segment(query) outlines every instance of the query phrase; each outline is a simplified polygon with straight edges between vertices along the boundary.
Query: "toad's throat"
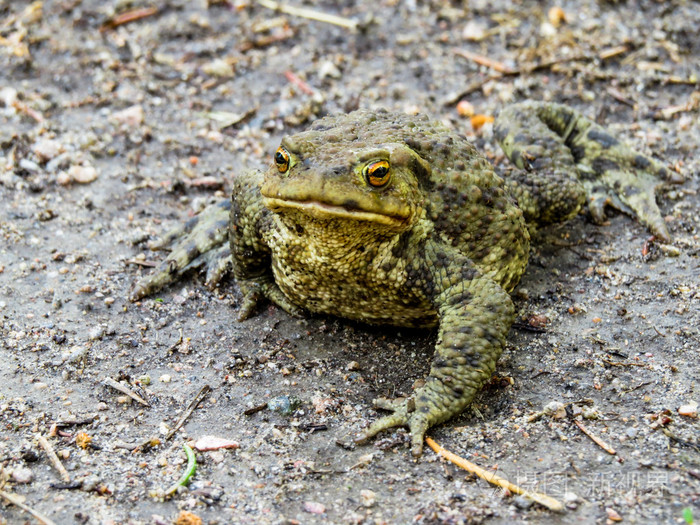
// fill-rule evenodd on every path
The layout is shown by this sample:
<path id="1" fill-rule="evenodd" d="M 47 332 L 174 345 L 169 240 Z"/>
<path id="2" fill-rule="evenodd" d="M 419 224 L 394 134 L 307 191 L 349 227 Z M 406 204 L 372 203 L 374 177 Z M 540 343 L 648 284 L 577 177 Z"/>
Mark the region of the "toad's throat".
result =
<path id="1" fill-rule="evenodd" d="M 388 215 L 372 211 L 363 210 L 358 208 L 351 208 L 339 205 L 325 203 L 313 200 L 306 200 L 302 201 L 267 197 L 264 197 L 264 205 L 273 212 L 282 212 L 286 209 L 296 209 L 316 219 L 342 219 L 372 222 L 392 227 L 404 228 L 410 217 L 410 213 Z"/>

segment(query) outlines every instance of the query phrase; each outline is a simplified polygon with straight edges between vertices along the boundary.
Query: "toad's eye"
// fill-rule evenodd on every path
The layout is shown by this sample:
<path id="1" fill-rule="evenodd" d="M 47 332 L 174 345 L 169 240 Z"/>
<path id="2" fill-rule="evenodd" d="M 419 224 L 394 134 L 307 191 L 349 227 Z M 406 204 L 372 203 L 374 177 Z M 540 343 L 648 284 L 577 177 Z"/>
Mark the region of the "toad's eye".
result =
<path id="1" fill-rule="evenodd" d="M 380 160 L 378 161 L 374 161 L 366 165 L 363 170 L 363 174 L 367 182 L 372 186 L 377 188 L 385 186 L 390 181 L 390 166 L 388 161 L 384 160 Z"/>
<path id="2" fill-rule="evenodd" d="M 290 156 L 287 150 L 283 147 L 279 147 L 274 156 L 274 160 L 278 170 L 280 173 L 284 173 L 289 170 Z"/>

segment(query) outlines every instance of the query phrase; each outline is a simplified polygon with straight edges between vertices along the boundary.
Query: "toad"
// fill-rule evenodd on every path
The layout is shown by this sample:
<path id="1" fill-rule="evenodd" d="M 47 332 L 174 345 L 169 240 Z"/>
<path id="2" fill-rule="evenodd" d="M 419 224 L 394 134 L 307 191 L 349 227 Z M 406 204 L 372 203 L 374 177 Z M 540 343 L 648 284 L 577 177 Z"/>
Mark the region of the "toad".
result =
<path id="1" fill-rule="evenodd" d="M 634 216 L 658 238 L 668 242 L 669 233 L 655 201 L 654 188 L 670 173 L 660 162 L 630 149 L 600 126 L 569 107 L 550 103 L 524 102 L 504 109 L 493 127 L 495 136 L 516 169 L 506 177 L 499 176 L 489 162 L 461 135 L 425 117 L 380 111 L 361 110 L 318 120 L 308 130 L 284 137 L 266 172 L 236 175 L 231 199 L 219 202 L 164 237 L 159 247 L 172 246 L 172 250 L 160 267 L 135 286 L 131 299 L 139 300 L 181 277 L 188 269 L 205 265 L 208 285 L 216 285 L 230 268 L 244 297 L 240 310 L 242 320 L 252 314 L 260 300 L 267 299 L 295 316 L 306 312 L 329 314 L 374 324 L 437 328 L 437 342 L 428 378 L 408 399 L 378 399 L 375 405 L 392 413 L 373 422 L 359 438 L 360 442 L 396 425 L 409 427 L 413 454 L 420 455 L 427 429 L 464 411 L 493 372 L 515 314 L 510 294 L 527 267 L 531 235 L 537 227 L 572 218 L 586 205 L 595 221 L 605 220 L 604 207 L 610 204 Z"/>

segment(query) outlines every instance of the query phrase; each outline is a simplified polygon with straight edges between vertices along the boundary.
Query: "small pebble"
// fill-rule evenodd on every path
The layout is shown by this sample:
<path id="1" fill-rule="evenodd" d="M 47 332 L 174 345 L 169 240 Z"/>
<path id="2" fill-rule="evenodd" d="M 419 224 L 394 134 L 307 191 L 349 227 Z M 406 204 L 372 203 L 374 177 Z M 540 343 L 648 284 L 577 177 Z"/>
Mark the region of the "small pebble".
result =
<path id="1" fill-rule="evenodd" d="M 376 502 L 376 496 L 375 492 L 367 489 L 365 489 L 360 491 L 360 499 L 363 506 L 368 508 L 374 506 Z"/>
<path id="2" fill-rule="evenodd" d="M 141 105 L 135 105 L 112 114 L 111 118 L 118 123 L 130 127 L 135 127 L 143 123 L 144 119 L 144 112 Z"/>
<path id="3" fill-rule="evenodd" d="M 569 509 L 573 510 L 577 508 L 579 503 L 579 497 L 575 493 L 571 492 L 565 492 L 563 496 L 564 505 Z"/>
<path id="4" fill-rule="evenodd" d="M 228 62 L 220 58 L 216 59 L 203 65 L 201 70 L 208 75 L 219 77 L 230 77 L 234 75 L 234 71 L 232 66 Z"/>
<path id="5" fill-rule="evenodd" d="M 562 419 L 566 417 L 566 411 L 565 406 L 563 403 L 556 401 L 552 401 L 545 406 L 543 410 L 545 414 L 550 416 L 554 419 Z"/>
<path id="6" fill-rule="evenodd" d="M 676 257 L 680 256 L 681 252 L 680 249 L 672 245 L 668 244 L 660 244 L 659 247 L 662 253 L 667 256 L 670 257 Z"/>
<path id="7" fill-rule="evenodd" d="M 485 25 L 474 20 L 469 20 L 465 26 L 462 31 L 462 39 L 472 41 L 479 41 L 484 39 L 488 35 Z"/>
<path id="8" fill-rule="evenodd" d="M 19 167 L 24 170 L 34 173 L 39 172 L 41 169 L 38 164 L 28 159 L 22 158 L 19 162 Z"/>
<path id="9" fill-rule="evenodd" d="M 68 174 L 71 180 L 76 182 L 80 184 L 87 184 L 92 182 L 97 179 L 97 170 L 92 166 L 73 165 L 68 169 Z"/>
<path id="10" fill-rule="evenodd" d="M 270 400 L 267 405 L 268 409 L 272 411 L 277 412 L 283 415 L 291 415 L 300 405 L 299 400 L 290 398 L 289 396 L 280 396 Z"/>
<path id="11" fill-rule="evenodd" d="M 457 105 L 456 109 L 459 116 L 464 117 L 471 117 L 475 114 L 475 110 L 473 104 L 465 100 L 461 100 Z"/>
<path id="12" fill-rule="evenodd" d="M 30 483 L 33 479 L 33 474 L 32 470 L 26 467 L 18 467 L 12 471 L 12 478 L 13 482 L 20 484 L 25 484 Z"/>
<path id="13" fill-rule="evenodd" d="M 560 6 L 556 6 L 549 9 L 548 13 L 548 17 L 549 21 L 554 28 L 559 27 L 563 23 L 567 23 L 567 16 L 564 10 Z"/>
<path id="14" fill-rule="evenodd" d="M 694 402 L 688 404 L 680 406 L 678 410 L 679 415 L 694 418 L 698 418 L 698 404 Z"/>
<path id="15" fill-rule="evenodd" d="M 310 501 L 305 501 L 303 504 L 303 511 L 314 514 L 321 514 L 325 513 L 325 506 L 321 503 Z"/>
<path id="16" fill-rule="evenodd" d="M 608 520 L 615 522 L 619 522 L 623 520 L 623 519 L 619 514 L 618 512 L 613 509 L 609 507 L 605 509 L 607 514 Z"/>
<path id="17" fill-rule="evenodd" d="M 322 79 L 327 77 L 336 79 L 341 78 L 342 74 L 341 72 L 333 62 L 328 60 L 321 63 L 318 69 L 318 76 Z"/>
<path id="18" fill-rule="evenodd" d="M 195 441 L 194 448 L 199 451 L 210 451 L 222 449 L 234 449 L 239 448 L 239 443 L 228 439 L 214 436 L 204 436 Z"/>
<path id="19" fill-rule="evenodd" d="M 524 510 L 528 509 L 532 506 L 534 502 L 532 500 L 521 495 L 520 495 L 513 497 L 513 501 L 516 507 L 517 507 Z"/>
<path id="20" fill-rule="evenodd" d="M 51 139 L 41 139 L 36 142 L 32 148 L 33 153 L 39 158 L 41 162 L 46 162 L 56 157 L 63 152 L 63 146 L 58 141 Z"/>

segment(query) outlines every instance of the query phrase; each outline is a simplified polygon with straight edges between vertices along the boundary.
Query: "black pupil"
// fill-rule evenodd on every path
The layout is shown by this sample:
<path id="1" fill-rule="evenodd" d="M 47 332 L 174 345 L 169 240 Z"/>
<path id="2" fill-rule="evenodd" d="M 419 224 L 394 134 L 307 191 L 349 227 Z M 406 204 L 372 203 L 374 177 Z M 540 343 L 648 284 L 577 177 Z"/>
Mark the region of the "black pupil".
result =
<path id="1" fill-rule="evenodd" d="M 385 166 L 378 166 L 372 170 L 372 175 L 373 177 L 382 178 L 387 174 L 388 170 Z"/>
<path id="2" fill-rule="evenodd" d="M 277 164 L 284 164 L 286 163 L 286 159 L 284 154 L 282 152 L 278 151 L 275 155 L 275 160 Z"/>

